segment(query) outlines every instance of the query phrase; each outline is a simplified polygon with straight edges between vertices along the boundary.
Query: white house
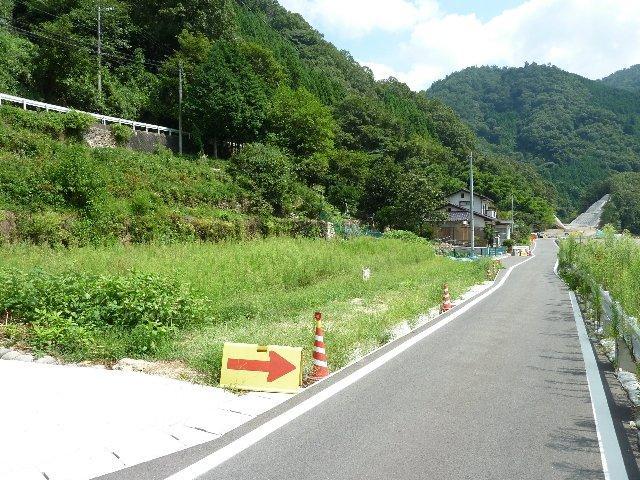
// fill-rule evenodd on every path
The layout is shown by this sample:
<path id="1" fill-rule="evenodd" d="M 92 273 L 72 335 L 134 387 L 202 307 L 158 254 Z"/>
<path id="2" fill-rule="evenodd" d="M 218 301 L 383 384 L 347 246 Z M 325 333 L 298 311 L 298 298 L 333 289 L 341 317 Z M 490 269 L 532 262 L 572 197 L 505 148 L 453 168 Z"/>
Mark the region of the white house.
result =
<path id="1" fill-rule="evenodd" d="M 435 230 L 435 238 L 456 245 L 470 246 L 470 214 L 471 194 L 469 190 L 462 189 L 447 197 L 447 203 L 439 210 L 445 213 L 446 219 L 438 224 Z M 496 234 L 493 240 L 494 246 L 501 246 L 506 239 L 511 238 L 512 228 L 512 220 L 503 220 L 498 218 L 497 211 L 492 199 L 474 192 L 474 199 L 473 203 L 474 217 L 475 245 L 480 246 L 487 246 L 488 242 L 485 233 L 486 226 L 492 226 Z"/>

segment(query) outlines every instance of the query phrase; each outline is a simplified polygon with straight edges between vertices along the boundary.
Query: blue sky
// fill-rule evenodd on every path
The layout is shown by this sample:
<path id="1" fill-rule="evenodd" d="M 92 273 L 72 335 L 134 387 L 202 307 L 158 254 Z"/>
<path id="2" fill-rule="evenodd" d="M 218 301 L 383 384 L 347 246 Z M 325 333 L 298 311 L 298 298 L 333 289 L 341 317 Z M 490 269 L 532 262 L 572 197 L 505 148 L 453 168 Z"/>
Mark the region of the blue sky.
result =
<path id="1" fill-rule="evenodd" d="M 288 9 L 300 13 L 330 41 L 339 48 L 347 50 L 361 63 L 371 68 L 377 78 L 397 77 L 415 89 L 427 88 L 433 82 L 453 72 L 472 65 L 521 66 L 525 61 L 554 64 L 569 71 L 593 78 L 601 78 L 619 69 L 640 63 L 640 0 L 354 0 L 278 0 Z"/>
<path id="2" fill-rule="evenodd" d="M 488 0 L 484 1 L 480 0 L 473 1 L 465 0 L 441 0 L 439 3 L 442 9 L 448 13 L 455 14 L 468 14 L 475 13 L 481 20 L 486 21 L 499 14 L 506 9 L 516 7 L 524 2 L 521 0 Z"/>

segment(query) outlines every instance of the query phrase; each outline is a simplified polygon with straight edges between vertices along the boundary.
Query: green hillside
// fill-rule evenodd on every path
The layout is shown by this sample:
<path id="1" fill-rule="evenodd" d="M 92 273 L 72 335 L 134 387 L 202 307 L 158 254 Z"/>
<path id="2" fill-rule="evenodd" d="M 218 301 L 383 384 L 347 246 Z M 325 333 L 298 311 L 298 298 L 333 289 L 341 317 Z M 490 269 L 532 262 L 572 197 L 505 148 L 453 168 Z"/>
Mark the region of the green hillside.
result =
<path id="1" fill-rule="evenodd" d="M 640 173 L 632 172 L 627 172 L 613 176 L 601 185 L 601 193 L 608 192 L 611 194 L 610 202 L 607 204 L 603 213 L 603 222 L 612 224 L 619 229 L 624 229 L 628 230 L 635 235 L 640 235 Z"/>
<path id="2" fill-rule="evenodd" d="M 608 86 L 626 90 L 633 92 L 640 92 L 640 65 L 634 65 L 634 66 L 618 71 L 602 79 L 602 82 Z"/>
<path id="3" fill-rule="evenodd" d="M 153 235 L 133 235 L 143 241 L 174 237 L 165 220 L 170 217 L 217 218 L 224 209 L 223 222 L 238 222 L 238 218 L 327 219 L 358 218 L 379 228 L 390 226 L 428 235 L 433 213 L 447 192 L 463 186 L 467 180 L 467 154 L 478 147 L 477 138 L 452 110 L 439 101 L 411 91 L 406 85 L 394 80 L 378 82 L 346 52 L 337 50 L 299 16 L 289 13 L 272 0 L 224 0 L 152 1 L 104 0 L 103 24 L 102 95 L 97 89 L 95 22 L 96 12 L 94 1 L 23 0 L 3 2 L 0 30 L 0 90 L 78 108 L 175 126 L 177 121 L 177 88 L 179 64 L 184 68 L 185 127 L 191 134 L 190 149 L 208 157 L 134 156 L 137 161 L 154 166 L 142 172 L 144 187 L 115 190 L 133 194 L 140 190 L 142 208 L 136 211 L 129 200 L 117 207 L 135 216 L 161 216 L 160 226 Z M 478 190 L 496 199 L 501 210 L 509 209 L 512 192 L 515 196 L 518 221 L 524 225 L 540 227 L 549 222 L 554 210 L 555 194 L 534 170 L 495 154 L 477 154 Z M 105 171 L 105 186 L 97 197 L 118 199 L 111 185 L 120 181 L 109 177 L 121 171 L 109 164 L 128 154 L 101 151 L 89 152 L 87 148 L 51 138 L 26 152 L 10 143 L 2 147 L 11 175 L 20 176 L 14 164 L 34 171 L 33 163 L 67 161 L 70 150 L 91 159 Z M 171 195 L 155 192 L 156 175 L 177 175 L 183 169 L 197 176 L 205 189 L 216 189 L 216 195 L 201 200 L 185 200 L 194 186 L 171 185 Z M 91 216 L 93 206 L 71 205 L 65 198 L 38 203 L 38 211 L 73 212 L 76 218 Z M 33 214 L 32 198 L 11 193 L 0 197 L 0 209 Z M 18 129 L 28 139 L 28 128 L 15 122 L 15 114 L 5 115 L 6 129 Z M 231 157 L 231 144 L 246 145 L 240 154 Z M 210 177 L 221 184 L 218 189 L 207 182 Z"/>
<path id="4" fill-rule="evenodd" d="M 467 121 L 484 141 L 487 151 L 504 153 L 535 166 L 538 171 L 556 186 L 559 196 L 559 208 L 561 216 L 566 219 L 575 216 L 582 207 L 584 195 L 588 196 L 593 185 L 616 172 L 640 170 L 640 96 L 548 66 L 531 64 L 521 68 L 473 67 L 453 74 L 433 85 L 427 93 L 453 107 L 457 114 Z"/>

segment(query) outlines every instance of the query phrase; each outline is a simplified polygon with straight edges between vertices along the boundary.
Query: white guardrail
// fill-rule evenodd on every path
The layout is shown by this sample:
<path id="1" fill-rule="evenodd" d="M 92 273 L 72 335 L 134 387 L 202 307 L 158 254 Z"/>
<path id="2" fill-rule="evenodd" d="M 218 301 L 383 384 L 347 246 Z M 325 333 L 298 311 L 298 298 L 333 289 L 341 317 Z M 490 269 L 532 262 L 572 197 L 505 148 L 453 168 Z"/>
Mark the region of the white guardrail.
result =
<path id="1" fill-rule="evenodd" d="M 46 103 L 23 98 L 6 94 L 0 93 L 0 105 L 5 102 L 21 105 L 26 111 L 29 107 L 39 109 L 43 109 L 47 111 L 53 111 L 63 113 L 67 113 L 71 111 L 75 111 L 92 116 L 100 121 L 104 125 L 114 123 L 131 126 L 134 131 L 138 130 L 148 132 L 164 133 L 169 135 L 178 134 L 178 130 L 162 126 L 118 118 L 95 113 L 86 112 Z"/>
<path id="2" fill-rule="evenodd" d="M 636 362 L 640 362 L 640 325 L 637 318 L 627 315 L 624 311 L 621 305 L 611 297 L 610 292 L 600 289 L 603 311 L 603 322 L 604 326 L 609 325 L 617 316 L 618 322 L 618 327 L 620 338 L 623 339 Z"/>

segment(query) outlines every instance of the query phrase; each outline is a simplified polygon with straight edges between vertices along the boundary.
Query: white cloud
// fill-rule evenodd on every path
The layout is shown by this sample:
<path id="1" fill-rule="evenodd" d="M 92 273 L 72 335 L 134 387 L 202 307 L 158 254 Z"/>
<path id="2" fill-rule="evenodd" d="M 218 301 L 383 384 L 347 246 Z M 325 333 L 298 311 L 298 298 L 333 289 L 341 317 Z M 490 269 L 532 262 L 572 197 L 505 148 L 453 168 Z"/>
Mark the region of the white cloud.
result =
<path id="1" fill-rule="evenodd" d="M 316 21 L 329 26 L 346 36 L 356 37 L 365 35 L 375 30 L 391 32 L 406 30 L 412 27 L 417 19 L 433 15 L 438 9 L 437 0 L 418 0 L 414 1 L 402 0 L 279 0 L 282 5 L 292 11 L 300 13 L 309 21 Z"/>
<path id="2" fill-rule="evenodd" d="M 376 52 L 355 52 L 374 72 L 378 79 L 391 75 L 407 82 L 413 89 L 424 88 L 448 73 L 473 65 L 519 66 L 525 62 L 552 63 L 564 69 L 592 78 L 600 78 L 614 71 L 640 62 L 640 0 L 529 0 L 486 21 L 482 21 L 475 15 L 446 14 L 434 0 L 281 0 L 284 6 L 301 13 L 321 29 L 334 31 L 338 37 L 351 38 L 356 37 L 371 38 L 393 32 L 406 38 L 398 47 L 392 66 L 386 65 L 376 57 Z"/>

